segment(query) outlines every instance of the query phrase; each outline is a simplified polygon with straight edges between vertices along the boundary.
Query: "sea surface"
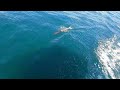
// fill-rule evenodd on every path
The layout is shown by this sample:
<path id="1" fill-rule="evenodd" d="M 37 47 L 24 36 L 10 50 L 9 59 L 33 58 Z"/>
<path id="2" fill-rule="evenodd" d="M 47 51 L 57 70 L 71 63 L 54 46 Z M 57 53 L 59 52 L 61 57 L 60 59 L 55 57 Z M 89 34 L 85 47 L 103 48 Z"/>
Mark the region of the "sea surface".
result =
<path id="1" fill-rule="evenodd" d="M 0 11 L 0 79 L 12 79 L 10 78 L 17 79 L 120 79 L 120 11 Z M 57 35 L 53 34 L 58 31 L 62 27 L 69 27 L 70 25 L 73 29 L 68 32 L 56 34 Z"/>

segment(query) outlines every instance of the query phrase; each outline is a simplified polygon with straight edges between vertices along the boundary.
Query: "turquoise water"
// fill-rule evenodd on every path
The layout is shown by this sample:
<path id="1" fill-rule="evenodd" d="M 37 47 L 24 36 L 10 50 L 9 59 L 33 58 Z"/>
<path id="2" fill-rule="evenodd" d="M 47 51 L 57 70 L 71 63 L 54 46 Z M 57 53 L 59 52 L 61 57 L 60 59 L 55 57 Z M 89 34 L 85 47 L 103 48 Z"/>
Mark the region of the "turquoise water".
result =
<path id="1" fill-rule="evenodd" d="M 42 79 L 99 79 L 120 78 L 120 12 L 94 11 L 55 11 L 1 11 L 0 14 L 0 78 L 7 78 Z M 62 33 L 55 35 L 53 34 L 62 26 L 68 27 L 70 26 L 74 29 L 66 33 Z"/>

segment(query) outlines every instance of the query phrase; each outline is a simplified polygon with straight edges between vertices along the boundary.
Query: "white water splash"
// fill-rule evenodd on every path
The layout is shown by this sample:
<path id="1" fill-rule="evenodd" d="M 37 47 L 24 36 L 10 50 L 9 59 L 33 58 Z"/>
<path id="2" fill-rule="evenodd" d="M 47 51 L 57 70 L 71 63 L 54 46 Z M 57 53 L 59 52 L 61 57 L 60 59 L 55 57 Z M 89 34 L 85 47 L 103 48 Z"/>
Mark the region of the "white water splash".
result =
<path id="1" fill-rule="evenodd" d="M 100 41 L 98 47 L 96 51 L 96 53 L 99 59 L 99 63 L 100 62 L 102 66 L 102 70 L 105 76 L 105 77 L 109 79 L 109 78 L 116 79 L 120 78 L 120 43 L 118 39 L 120 39 L 116 36 L 115 36 L 112 38 L 108 39 L 104 41 Z"/>

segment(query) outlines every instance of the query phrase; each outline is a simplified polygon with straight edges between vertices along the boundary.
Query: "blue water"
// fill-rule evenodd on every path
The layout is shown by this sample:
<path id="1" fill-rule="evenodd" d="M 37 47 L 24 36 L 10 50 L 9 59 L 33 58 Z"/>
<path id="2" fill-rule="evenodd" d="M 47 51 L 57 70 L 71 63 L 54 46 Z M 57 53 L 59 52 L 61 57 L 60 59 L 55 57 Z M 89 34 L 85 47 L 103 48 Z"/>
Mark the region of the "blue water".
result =
<path id="1" fill-rule="evenodd" d="M 0 14 L 0 78 L 13 78 L 36 79 L 113 79 L 120 78 L 120 12 L 110 11 L 53 11 L 1 11 Z M 71 26 L 73 29 L 68 32 L 64 33 L 60 33 L 56 35 L 53 34 L 58 31 L 61 26 L 67 27 Z"/>

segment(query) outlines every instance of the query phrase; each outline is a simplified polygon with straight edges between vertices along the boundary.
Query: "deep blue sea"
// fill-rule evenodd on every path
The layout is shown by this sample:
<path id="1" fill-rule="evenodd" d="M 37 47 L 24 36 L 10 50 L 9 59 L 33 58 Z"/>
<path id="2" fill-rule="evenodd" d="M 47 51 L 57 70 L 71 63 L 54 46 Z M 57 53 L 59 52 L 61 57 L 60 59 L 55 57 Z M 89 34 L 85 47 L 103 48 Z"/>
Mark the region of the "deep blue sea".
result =
<path id="1" fill-rule="evenodd" d="M 0 79 L 7 79 L 11 78 L 20 79 L 119 79 L 120 77 L 120 11 L 0 11 Z M 68 32 L 63 32 L 55 35 L 54 33 L 58 31 L 62 27 L 69 27 L 70 25 L 73 29 Z"/>

